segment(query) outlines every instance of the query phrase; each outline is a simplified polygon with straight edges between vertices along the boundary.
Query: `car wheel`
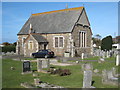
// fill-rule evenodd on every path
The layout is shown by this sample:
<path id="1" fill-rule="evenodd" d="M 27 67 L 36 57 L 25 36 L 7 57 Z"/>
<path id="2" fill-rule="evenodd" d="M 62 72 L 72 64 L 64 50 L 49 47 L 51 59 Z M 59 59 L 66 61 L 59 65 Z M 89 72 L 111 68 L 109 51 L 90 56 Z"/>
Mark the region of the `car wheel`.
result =
<path id="1" fill-rule="evenodd" d="M 45 58 L 48 58 L 48 55 L 45 55 Z"/>
<path id="2" fill-rule="evenodd" d="M 33 56 L 35 58 L 36 58 L 34 54 Z"/>

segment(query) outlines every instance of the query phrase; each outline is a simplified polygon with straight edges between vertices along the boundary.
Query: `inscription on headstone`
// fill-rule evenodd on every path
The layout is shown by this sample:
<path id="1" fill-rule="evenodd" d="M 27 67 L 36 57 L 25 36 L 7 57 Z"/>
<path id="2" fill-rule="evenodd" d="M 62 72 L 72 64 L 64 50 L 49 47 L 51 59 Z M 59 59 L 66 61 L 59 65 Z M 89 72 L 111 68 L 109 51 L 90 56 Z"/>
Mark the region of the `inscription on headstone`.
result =
<path id="1" fill-rule="evenodd" d="M 23 64 L 23 72 L 27 72 L 31 71 L 30 65 L 30 61 L 24 61 Z"/>

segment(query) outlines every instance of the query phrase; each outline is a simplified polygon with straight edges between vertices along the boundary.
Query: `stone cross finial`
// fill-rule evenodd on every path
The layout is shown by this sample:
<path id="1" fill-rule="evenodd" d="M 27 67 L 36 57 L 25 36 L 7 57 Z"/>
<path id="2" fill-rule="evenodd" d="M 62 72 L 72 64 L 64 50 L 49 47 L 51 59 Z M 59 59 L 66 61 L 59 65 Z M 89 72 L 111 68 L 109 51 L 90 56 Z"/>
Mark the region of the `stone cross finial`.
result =
<path id="1" fill-rule="evenodd" d="M 66 9 L 68 9 L 68 4 L 66 4 Z"/>

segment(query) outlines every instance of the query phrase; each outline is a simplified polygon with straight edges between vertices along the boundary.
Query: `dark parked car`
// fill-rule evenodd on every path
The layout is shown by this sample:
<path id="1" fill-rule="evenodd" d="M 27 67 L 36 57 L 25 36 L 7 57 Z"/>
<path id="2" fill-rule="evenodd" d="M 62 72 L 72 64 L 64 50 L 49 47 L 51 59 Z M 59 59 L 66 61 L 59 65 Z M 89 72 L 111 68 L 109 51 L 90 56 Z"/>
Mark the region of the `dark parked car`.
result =
<path id="1" fill-rule="evenodd" d="M 34 58 L 38 58 L 45 57 L 43 58 L 47 57 L 46 58 L 50 57 L 54 57 L 54 52 L 50 50 L 39 50 L 38 52 L 34 53 L 32 53 L 32 55 Z"/>

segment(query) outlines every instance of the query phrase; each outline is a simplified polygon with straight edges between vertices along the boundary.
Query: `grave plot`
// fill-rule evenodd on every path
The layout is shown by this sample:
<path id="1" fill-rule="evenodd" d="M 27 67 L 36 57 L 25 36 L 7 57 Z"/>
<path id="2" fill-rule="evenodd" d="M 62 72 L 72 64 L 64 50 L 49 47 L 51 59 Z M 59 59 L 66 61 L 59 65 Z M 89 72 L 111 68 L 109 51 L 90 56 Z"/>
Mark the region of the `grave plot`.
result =
<path id="1" fill-rule="evenodd" d="M 88 87 L 94 88 L 92 87 L 101 88 L 117 88 L 117 86 L 115 85 L 110 85 L 112 84 L 105 85 L 107 84 L 102 83 L 102 73 L 101 71 L 104 69 L 108 70 L 113 68 L 112 67 L 118 68 L 117 67 L 119 66 L 115 66 L 115 63 L 106 61 L 104 63 L 92 62 L 81 62 L 77 64 L 68 66 L 57 66 L 51 65 L 48 67 L 55 67 L 56 69 L 61 68 L 62 70 L 67 69 L 69 69 L 71 73 L 70 75 L 62 76 L 62 77 L 58 75 L 51 75 L 48 73 L 38 72 L 37 69 L 37 62 L 30 62 L 30 66 L 33 66 L 30 68 L 32 72 L 32 70 L 37 70 L 29 74 L 21 75 L 22 68 L 23 62 L 19 61 L 10 60 L 4 59 L 3 62 L 3 81 L 4 79 L 3 86 L 4 88 L 15 87 L 20 87 L 24 88 L 23 87 L 19 85 L 24 84 L 25 82 L 29 83 L 25 85 L 27 85 L 28 88 L 31 84 L 34 84 L 33 87 L 34 87 L 35 83 L 34 79 L 39 79 L 38 82 L 40 79 L 40 82 L 42 81 L 43 83 L 38 83 L 41 84 L 43 86 L 47 86 L 51 85 L 60 86 L 66 88 L 80 88 L 90 86 Z M 94 76 L 94 72 L 96 73 L 98 72 L 98 70 L 101 75 L 101 76 Z M 114 77 L 118 75 L 119 74 L 113 71 L 114 74 L 113 75 Z M 84 82 L 86 79 L 87 78 L 89 78 L 89 84 L 88 82 Z M 11 66 L 12 67 L 16 68 L 13 70 L 11 70 Z M 86 77 L 88 76 L 92 76 L 92 78 Z M 84 67 L 82 69 L 82 63 Z M 93 72 L 92 73 L 90 72 L 89 71 L 89 70 Z M 44 65 L 45 67 L 47 66 L 45 65 Z M 9 80 L 9 82 L 6 81 Z M 84 83 L 84 85 L 83 85 L 83 81 Z M 15 76 L 17 77 L 12 77 Z M 43 67 L 42 69 L 44 69 Z M 93 82 L 94 80 L 94 84 Z M 87 71 L 89 72 L 86 72 Z M 37 81 L 36 82 L 37 84 Z"/>

